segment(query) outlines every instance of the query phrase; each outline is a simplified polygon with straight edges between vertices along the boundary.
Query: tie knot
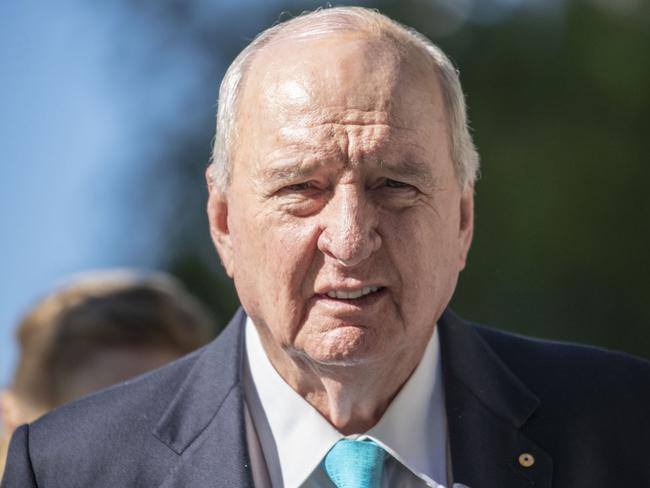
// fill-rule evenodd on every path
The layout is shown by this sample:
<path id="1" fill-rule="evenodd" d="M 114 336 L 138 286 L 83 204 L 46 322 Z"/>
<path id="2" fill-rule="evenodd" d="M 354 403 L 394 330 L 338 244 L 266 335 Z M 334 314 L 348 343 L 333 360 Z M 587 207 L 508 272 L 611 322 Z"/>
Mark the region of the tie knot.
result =
<path id="1" fill-rule="evenodd" d="M 335 444 L 325 457 L 322 464 L 325 471 L 337 488 L 380 488 L 382 471 L 386 453 L 379 445 L 370 440 L 360 441 L 356 440 L 342 439 Z"/>

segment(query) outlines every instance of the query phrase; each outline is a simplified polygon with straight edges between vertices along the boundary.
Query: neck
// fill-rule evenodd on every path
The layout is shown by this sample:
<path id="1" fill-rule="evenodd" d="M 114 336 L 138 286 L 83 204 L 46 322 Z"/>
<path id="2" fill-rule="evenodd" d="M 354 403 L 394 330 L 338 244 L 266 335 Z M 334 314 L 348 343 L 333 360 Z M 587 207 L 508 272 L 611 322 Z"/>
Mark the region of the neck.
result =
<path id="1" fill-rule="evenodd" d="M 418 351 L 409 350 L 393 351 L 390 358 L 350 365 L 329 365 L 316 362 L 301 354 L 287 354 L 277 355 L 266 352 L 275 369 L 292 388 L 296 391 L 341 433 L 347 435 L 366 432 L 379 421 L 394 398 L 408 379 L 422 358 L 426 344 Z"/>

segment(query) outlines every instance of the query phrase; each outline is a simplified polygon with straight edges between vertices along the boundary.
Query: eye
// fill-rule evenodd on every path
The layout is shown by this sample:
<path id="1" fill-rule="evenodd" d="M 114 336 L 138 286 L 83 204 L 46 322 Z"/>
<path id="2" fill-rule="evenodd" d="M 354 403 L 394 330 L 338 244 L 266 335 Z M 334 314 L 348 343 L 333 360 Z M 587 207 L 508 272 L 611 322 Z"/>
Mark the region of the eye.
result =
<path id="1" fill-rule="evenodd" d="M 411 188 L 411 185 L 410 185 L 406 183 L 391 179 L 387 178 L 384 182 L 384 185 L 389 188 L 399 189 L 404 188 Z"/>
<path id="2" fill-rule="evenodd" d="M 309 182 L 301 182 L 303 183 L 298 183 L 289 185 L 284 188 L 285 190 L 294 191 L 304 191 L 313 188 L 313 185 Z"/>
<path id="3" fill-rule="evenodd" d="M 323 193 L 324 187 L 320 182 L 312 180 L 286 184 L 276 191 L 276 196 L 290 198 L 297 198 L 301 199 L 308 198 L 314 198 Z"/>

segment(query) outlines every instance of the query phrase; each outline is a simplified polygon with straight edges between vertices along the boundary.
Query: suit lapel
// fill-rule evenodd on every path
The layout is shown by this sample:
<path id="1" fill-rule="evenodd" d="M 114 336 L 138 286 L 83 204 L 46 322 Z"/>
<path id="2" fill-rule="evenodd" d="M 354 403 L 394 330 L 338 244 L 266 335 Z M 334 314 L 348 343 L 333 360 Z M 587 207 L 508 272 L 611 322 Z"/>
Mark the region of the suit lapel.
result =
<path id="1" fill-rule="evenodd" d="M 452 468 L 454 482 L 463 484 L 473 488 L 514 488 L 535 487 L 550 488 L 552 484 L 552 461 L 549 455 L 523 434 L 521 430 L 540 402 L 511 372 L 482 338 L 474 328 L 447 310 L 439 322 L 439 330 Z M 532 458 L 535 462 L 526 468 L 529 463 Z"/>
<path id="2" fill-rule="evenodd" d="M 243 353 L 243 333 L 245 314 L 240 310 L 217 340 L 208 345 L 199 358 L 173 400 L 160 420 L 153 433 L 158 439 L 180 456 L 177 465 L 170 468 L 170 473 L 159 488 L 177 488 L 191 486 L 211 488 L 252 487 L 250 465 L 246 445 L 245 426 L 241 380 Z"/>
<path id="3" fill-rule="evenodd" d="M 542 449 L 520 431 L 540 402 L 509 370 L 473 328 L 447 310 L 439 322 L 439 329 L 453 480 L 472 488 L 518 488 L 531 487 L 550 488 L 552 481 L 552 459 Z M 205 349 L 159 422 L 153 434 L 180 456 L 176 466 L 170 466 L 170 473 L 159 488 L 175 488 L 198 486 L 209 488 L 253 487 L 246 443 L 241 377 L 243 354 L 243 333 L 245 314 L 240 310 L 219 338 Z M 525 467 L 518 461 L 521 454 L 531 454 L 536 461 L 531 467 Z"/>

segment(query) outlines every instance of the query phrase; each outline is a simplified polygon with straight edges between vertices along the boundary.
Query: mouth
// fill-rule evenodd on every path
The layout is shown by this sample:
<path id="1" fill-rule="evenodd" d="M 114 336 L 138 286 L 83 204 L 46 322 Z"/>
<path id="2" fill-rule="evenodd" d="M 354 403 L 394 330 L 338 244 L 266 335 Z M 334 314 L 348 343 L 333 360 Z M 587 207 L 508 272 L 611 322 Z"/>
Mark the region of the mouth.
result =
<path id="1" fill-rule="evenodd" d="M 334 290 L 328 291 L 325 295 L 330 298 L 337 299 L 348 300 L 352 300 L 361 298 L 377 292 L 384 287 L 372 286 L 368 286 L 370 287 L 365 287 L 359 290 L 351 291 L 338 290 Z"/>
<path id="2" fill-rule="evenodd" d="M 367 286 L 359 289 L 349 289 L 345 290 L 341 289 L 334 289 L 318 295 L 321 298 L 332 302 L 347 303 L 357 305 L 372 301 L 382 296 L 385 292 L 386 288 L 382 286 Z"/>

